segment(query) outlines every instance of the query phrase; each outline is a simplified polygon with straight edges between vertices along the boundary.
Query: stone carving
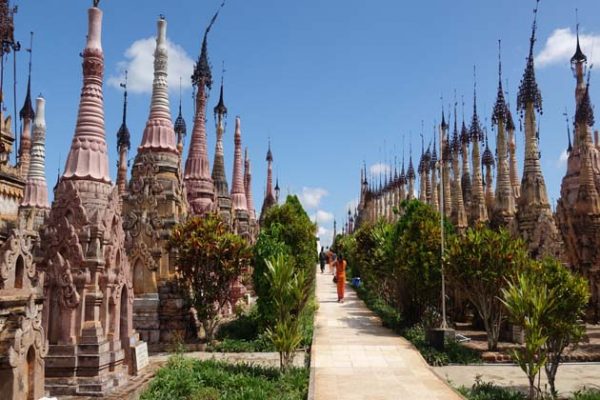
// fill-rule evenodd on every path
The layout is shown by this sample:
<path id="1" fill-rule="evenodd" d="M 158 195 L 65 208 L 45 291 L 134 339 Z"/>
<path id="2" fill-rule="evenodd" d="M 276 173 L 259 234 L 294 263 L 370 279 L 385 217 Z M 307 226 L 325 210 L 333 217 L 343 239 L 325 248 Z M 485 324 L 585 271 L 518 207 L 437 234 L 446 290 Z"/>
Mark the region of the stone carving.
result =
<path id="1" fill-rule="evenodd" d="M 32 247 L 33 249 L 31 237 L 25 234 L 23 230 L 19 229 L 14 229 L 4 244 L 0 248 L 0 290 L 5 288 L 4 282 L 8 280 L 12 275 L 14 278 L 14 271 L 18 258 L 22 257 L 24 269 L 27 277 L 31 280 L 36 280 L 29 287 L 35 286 L 37 282 L 36 268 L 33 262 Z"/>
<path id="2" fill-rule="evenodd" d="M 24 315 L 19 317 L 18 326 L 15 335 L 14 344 L 10 347 L 8 356 L 9 362 L 12 367 L 17 367 L 22 360 L 31 346 L 35 349 L 36 353 L 40 358 L 44 358 L 48 351 L 48 344 L 42 324 L 42 316 L 36 303 L 33 295 L 30 296 L 26 306 Z"/>

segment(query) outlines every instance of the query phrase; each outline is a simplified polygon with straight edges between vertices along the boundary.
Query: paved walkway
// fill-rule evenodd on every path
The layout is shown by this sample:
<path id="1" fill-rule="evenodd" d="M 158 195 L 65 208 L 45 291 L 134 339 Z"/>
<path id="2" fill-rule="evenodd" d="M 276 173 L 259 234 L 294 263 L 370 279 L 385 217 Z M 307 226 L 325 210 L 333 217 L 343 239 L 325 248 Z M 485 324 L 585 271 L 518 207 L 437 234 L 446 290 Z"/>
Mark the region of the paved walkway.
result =
<path id="1" fill-rule="evenodd" d="M 450 381 L 453 385 L 471 387 L 475 381 L 476 377 L 479 376 L 483 382 L 492 382 L 499 386 L 517 389 L 523 392 L 527 392 L 528 388 L 528 381 L 524 372 L 517 365 L 485 364 L 484 365 L 462 366 L 447 366 L 434 368 L 435 372 L 441 377 Z M 563 395 L 568 395 L 583 388 L 600 389 L 600 382 L 598 378 L 600 375 L 600 363 L 571 363 L 564 364 L 559 367 L 556 379 L 557 390 Z M 544 388 L 546 383 L 545 375 L 542 371 L 542 388 Z"/>
<path id="2" fill-rule="evenodd" d="M 356 296 L 355 292 L 347 286 L 345 304 L 338 304 L 336 290 L 330 274 L 321 275 L 320 270 L 317 274 L 317 293 L 319 308 L 316 314 L 314 338 L 311 354 L 312 389 L 308 399 L 323 400 L 384 400 L 388 399 L 401 400 L 458 400 L 462 398 L 431 370 L 415 348 L 405 339 L 382 327 L 379 319 Z"/>

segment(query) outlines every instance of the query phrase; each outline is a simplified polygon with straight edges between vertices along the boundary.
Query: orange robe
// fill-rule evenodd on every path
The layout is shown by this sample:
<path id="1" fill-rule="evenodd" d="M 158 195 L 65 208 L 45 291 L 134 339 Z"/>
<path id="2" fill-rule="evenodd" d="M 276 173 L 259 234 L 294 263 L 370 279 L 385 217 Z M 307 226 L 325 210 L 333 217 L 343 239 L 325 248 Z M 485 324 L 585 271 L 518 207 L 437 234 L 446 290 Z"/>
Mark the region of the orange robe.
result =
<path id="1" fill-rule="evenodd" d="M 345 260 L 341 261 L 338 260 L 336 263 L 337 290 L 338 300 L 344 300 L 345 286 L 346 276 L 345 271 L 347 264 Z"/>

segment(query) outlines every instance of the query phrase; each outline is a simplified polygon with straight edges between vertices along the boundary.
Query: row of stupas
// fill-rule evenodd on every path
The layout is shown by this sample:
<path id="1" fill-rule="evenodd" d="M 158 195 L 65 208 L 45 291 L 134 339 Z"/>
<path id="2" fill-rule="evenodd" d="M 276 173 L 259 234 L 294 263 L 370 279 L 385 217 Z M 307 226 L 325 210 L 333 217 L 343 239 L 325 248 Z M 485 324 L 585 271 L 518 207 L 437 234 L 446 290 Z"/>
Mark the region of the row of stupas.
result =
<path id="1" fill-rule="evenodd" d="M 183 145 L 187 127 L 181 113 L 172 123 L 167 82 L 166 20 L 160 17 L 154 57 L 154 77 L 149 116 L 133 164 L 129 181 L 127 168 L 130 134 L 127 125 L 127 91 L 125 86 L 122 124 L 117 134 L 119 159 L 116 184 L 110 178 L 103 102 L 104 59 L 101 36 L 103 14 L 96 0 L 88 11 L 88 34 L 82 55 L 83 81 L 76 125 L 64 171 L 54 188 L 54 200 L 50 205 L 45 174 L 45 99 L 38 96 L 34 112 L 31 94 L 31 63 L 25 103 L 20 113 L 22 124 L 17 164 L 11 165 L 10 160 L 15 141 L 11 118 L 0 114 L 0 394 L 7 399 L 39 398 L 45 395 L 103 395 L 127 381 L 129 375 L 137 373 L 144 347 L 160 349 L 176 340 L 197 337 L 198 325 L 194 313 L 185 302 L 175 283 L 175 255 L 165 249 L 171 228 L 188 217 L 219 213 L 237 233 L 251 242 L 255 240 L 259 228 L 252 197 L 250 163 L 247 148 L 243 156 L 240 119 L 236 117 L 232 189 L 230 193 L 225 173 L 223 139 L 227 111 L 221 82 L 219 102 L 215 108 L 217 143 L 212 174 L 209 167 L 206 132 L 206 106 L 212 80 L 207 51 L 207 37 L 216 15 L 204 34 L 201 51 L 192 79 L 197 92 L 193 131 L 188 157 L 183 165 Z M 0 0 L 0 33 L 3 43 L 1 56 L 18 46 L 14 39 L 14 11 L 6 0 Z M 263 213 L 274 205 L 272 183 L 272 154 L 269 146 L 267 158 L 269 173 Z M 231 307 L 244 295 L 242 281 L 235 284 Z"/>
<path id="2" fill-rule="evenodd" d="M 443 112 L 439 131 L 434 134 L 433 147 L 422 146 L 421 156 L 416 170 L 410 153 L 407 169 L 403 160 L 401 170 L 386 174 L 383 182 L 369 177 L 366 167 L 361 168 L 361 187 L 359 204 L 355 211 L 349 210 L 344 230 L 350 232 L 362 224 L 382 219 L 392 221 L 397 220 L 403 200 L 417 199 L 434 207 L 450 220 L 459 231 L 481 223 L 496 227 L 503 227 L 524 239 L 532 256 L 538 258 L 550 255 L 557 257 L 588 278 L 592 294 L 590 318 L 597 320 L 600 316 L 600 209 L 600 144 L 597 130 L 593 136 L 594 116 L 589 94 L 589 74 L 586 82 L 587 58 L 581 49 L 578 28 L 576 50 L 571 60 L 571 66 L 576 80 L 574 130 L 573 139 L 569 131 L 567 170 L 561 185 L 561 195 L 556 208 L 556 213 L 552 211 L 540 162 L 539 140 L 540 134 L 536 119 L 542 111 L 542 97 L 535 77 L 534 50 L 537 16 L 536 9 L 526 66 L 517 97 L 517 109 L 523 121 L 525 141 L 523 172 L 520 182 L 516 154 L 515 125 L 509 105 L 505 98 L 502 82 L 502 67 L 500 61 L 497 97 L 492 112 L 492 121 L 496 134 L 496 148 L 495 157 L 488 143 L 487 130 L 483 128 L 478 114 L 476 90 L 470 126 L 458 120 L 455 103 L 452 122 Z"/>

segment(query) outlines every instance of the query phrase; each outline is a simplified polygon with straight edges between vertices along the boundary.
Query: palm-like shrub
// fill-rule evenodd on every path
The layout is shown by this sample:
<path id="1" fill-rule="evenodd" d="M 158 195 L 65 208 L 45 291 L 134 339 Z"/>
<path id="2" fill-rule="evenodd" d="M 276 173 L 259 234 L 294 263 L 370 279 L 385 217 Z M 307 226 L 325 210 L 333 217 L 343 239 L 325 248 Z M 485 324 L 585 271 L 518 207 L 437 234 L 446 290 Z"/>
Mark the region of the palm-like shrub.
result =
<path id="1" fill-rule="evenodd" d="M 264 276 L 269 285 L 275 312 L 275 321 L 273 327 L 267 329 L 267 334 L 280 354 L 280 367 L 283 371 L 290 366 L 293 360 L 294 353 L 302 341 L 302 332 L 300 323 L 302 314 L 304 313 L 311 294 L 311 281 L 303 270 L 297 270 L 286 256 L 280 254 L 270 260 L 266 260 L 267 270 Z"/>
<path id="2" fill-rule="evenodd" d="M 564 351 L 569 345 L 579 343 L 584 333 L 584 327 L 577 322 L 583 316 L 589 297 L 589 289 L 585 279 L 572 273 L 556 259 L 547 258 L 539 262 L 535 262 L 503 291 L 504 299 L 511 320 L 525 329 L 525 347 L 515 352 L 515 358 L 531 379 L 531 375 L 539 373 L 539 368 L 543 367 L 547 376 L 552 396 L 556 397 L 555 379 Z"/>
<path id="3" fill-rule="evenodd" d="M 536 378 L 546 363 L 547 357 L 544 347 L 548 339 L 547 331 L 544 327 L 544 322 L 554 311 L 556 306 L 554 290 L 549 290 L 547 285 L 538 281 L 531 272 L 527 272 L 518 275 L 514 282 L 510 282 L 507 288 L 502 288 L 502 302 L 506 306 L 512 322 L 523 327 L 525 336 L 524 345 L 514 350 L 512 356 L 520 367 L 527 375 L 529 383 L 529 400 L 535 399 L 541 390 L 536 385 Z"/>

